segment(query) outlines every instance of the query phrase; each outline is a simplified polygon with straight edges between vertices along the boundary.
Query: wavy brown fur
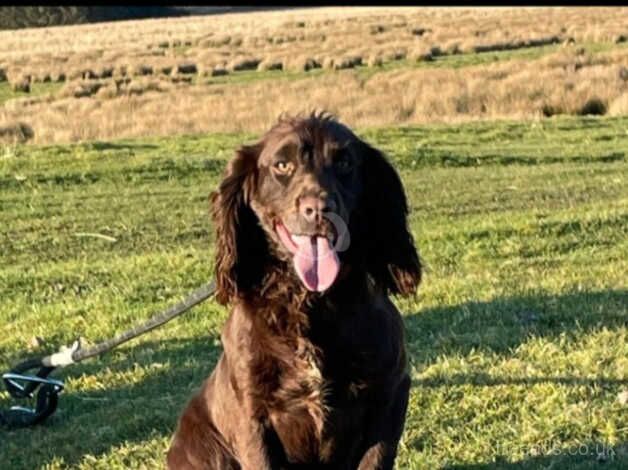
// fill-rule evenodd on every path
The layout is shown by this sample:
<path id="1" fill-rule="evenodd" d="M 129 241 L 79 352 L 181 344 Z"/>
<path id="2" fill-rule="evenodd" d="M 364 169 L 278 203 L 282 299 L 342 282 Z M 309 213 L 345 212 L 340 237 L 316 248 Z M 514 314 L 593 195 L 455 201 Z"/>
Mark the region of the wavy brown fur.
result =
<path id="1" fill-rule="evenodd" d="M 216 255 L 217 300 L 234 305 L 221 337 L 224 351 L 216 367 L 182 415 L 168 455 L 169 469 L 273 469 L 277 468 L 392 469 L 405 418 L 409 387 L 401 316 L 387 296 L 392 293 L 411 295 L 420 282 L 421 267 L 407 223 L 407 203 L 400 179 L 383 155 L 324 112 L 304 116 L 284 117 L 255 145 L 241 147 L 229 165 L 218 191 L 212 195 L 212 213 L 217 232 Z M 338 214 L 348 225 L 352 243 L 346 252 L 340 253 L 341 269 L 333 285 L 323 293 L 308 291 L 296 275 L 290 257 L 274 234 L 274 219 L 290 220 L 308 184 L 338 203 Z M 280 152 L 297 152 L 290 157 L 298 169 L 288 178 L 273 176 L 272 163 Z M 340 152 L 349 152 L 351 162 L 350 173 L 328 175 Z M 317 222 L 313 233 L 330 228 L 322 222 Z M 295 225 L 306 229 L 297 212 Z M 297 147 L 282 143 L 296 141 Z"/>

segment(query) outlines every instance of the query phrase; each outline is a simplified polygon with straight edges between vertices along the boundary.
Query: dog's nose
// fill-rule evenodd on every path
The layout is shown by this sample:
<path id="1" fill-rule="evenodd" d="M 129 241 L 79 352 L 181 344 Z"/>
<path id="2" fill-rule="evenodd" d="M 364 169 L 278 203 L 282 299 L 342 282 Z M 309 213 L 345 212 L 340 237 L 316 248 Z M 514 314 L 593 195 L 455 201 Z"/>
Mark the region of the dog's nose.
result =
<path id="1" fill-rule="evenodd" d="M 307 196 L 305 197 L 301 197 L 299 201 L 299 212 L 304 219 L 308 222 L 316 222 L 324 212 L 335 212 L 337 208 L 337 205 L 333 198 L 327 197 L 321 197 Z"/>
<path id="2" fill-rule="evenodd" d="M 303 197 L 299 200 L 299 211 L 302 217 L 308 222 L 315 222 L 320 214 L 322 207 L 322 202 L 319 198 L 311 196 Z"/>

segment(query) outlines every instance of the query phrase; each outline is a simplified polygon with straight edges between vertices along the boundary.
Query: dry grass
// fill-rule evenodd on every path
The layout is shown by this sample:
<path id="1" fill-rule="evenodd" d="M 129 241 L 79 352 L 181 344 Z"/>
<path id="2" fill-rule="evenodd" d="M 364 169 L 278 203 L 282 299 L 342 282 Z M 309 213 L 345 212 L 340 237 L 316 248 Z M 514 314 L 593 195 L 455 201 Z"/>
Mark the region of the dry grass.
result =
<path id="1" fill-rule="evenodd" d="M 612 116 L 628 115 L 628 91 L 622 94 L 616 98 L 610 103 L 609 110 L 609 114 Z"/>
<path id="2" fill-rule="evenodd" d="M 34 142 L 55 142 L 189 132 L 263 130 L 283 111 L 297 112 L 307 108 L 326 108 L 339 115 L 353 127 L 432 122 L 457 122 L 480 119 L 511 118 L 535 118 L 561 113 L 580 114 L 598 100 L 611 115 L 626 114 L 628 84 L 620 75 L 622 64 L 628 63 L 628 48 L 583 60 L 579 54 L 562 51 L 536 61 L 517 60 L 485 66 L 476 66 L 456 69 L 444 68 L 397 69 L 379 72 L 365 82 L 353 69 L 294 81 L 268 80 L 239 84 L 191 85 L 184 89 L 175 85 L 164 93 L 115 93 L 108 99 L 85 98 L 81 99 L 41 100 L 27 106 L 6 106 L 1 115 L 7 120 L 25 119 L 37 130 Z"/>
<path id="3" fill-rule="evenodd" d="M 95 68 L 124 63 L 130 66 L 147 64 L 155 68 L 168 63 L 174 67 L 181 57 L 195 62 L 201 58 L 209 65 L 221 65 L 243 56 L 289 56 L 318 54 L 314 58 L 321 62 L 327 57 L 334 57 L 339 50 L 348 55 L 359 55 L 360 50 L 385 52 L 394 57 L 402 49 L 439 47 L 445 53 L 493 51 L 535 46 L 571 39 L 579 42 L 620 41 L 627 36 L 626 24 L 628 9 L 606 8 L 518 8 L 514 9 L 416 8 L 326 8 L 320 9 L 134 21 L 0 32 L 0 54 L 3 68 L 32 74 L 46 68 L 48 73 L 60 68 L 67 71 L 90 64 Z M 80 39 L 72 42 L 68 37 Z"/>
<path id="4" fill-rule="evenodd" d="M 282 111 L 299 111 L 307 107 L 327 107 L 355 126 L 509 117 L 530 118 L 565 113 L 626 113 L 628 48 L 607 46 L 610 52 L 583 53 L 583 43 L 621 43 L 628 23 L 628 8 L 444 8 L 323 8 L 306 10 L 136 21 L 0 32 L 0 68 L 11 83 L 68 81 L 59 92 L 44 99 L 9 101 L 0 109 L 0 123 L 22 120 L 35 128 L 35 142 L 59 142 L 86 139 L 188 132 L 262 130 Z M 431 62 L 444 56 L 542 46 L 559 42 L 566 44 L 556 53 L 534 60 L 515 60 L 461 68 L 431 66 Z M 281 75 L 309 72 L 322 68 L 322 73 L 296 80 L 212 80 L 226 74 L 263 74 L 272 69 Z M 364 75 L 354 67 L 373 67 L 374 73 Z"/>
<path id="5" fill-rule="evenodd" d="M 20 122 L 17 122 L 9 124 L 0 127 L 0 142 L 4 144 L 24 143 L 33 138 L 34 134 L 32 128 L 27 124 Z"/>

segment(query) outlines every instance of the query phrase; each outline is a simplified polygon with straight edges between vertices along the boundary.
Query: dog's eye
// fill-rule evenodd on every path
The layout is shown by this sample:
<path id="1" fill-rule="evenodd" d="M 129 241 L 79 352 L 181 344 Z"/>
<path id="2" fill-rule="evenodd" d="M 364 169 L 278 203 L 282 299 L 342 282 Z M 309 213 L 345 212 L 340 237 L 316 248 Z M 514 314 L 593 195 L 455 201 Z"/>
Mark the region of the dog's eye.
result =
<path id="1" fill-rule="evenodd" d="M 281 160 L 274 163 L 273 168 L 275 172 L 276 173 L 282 175 L 286 175 L 291 173 L 293 169 L 293 163 Z"/>
<path id="2" fill-rule="evenodd" d="M 341 174 L 346 174 L 350 172 L 352 168 L 353 163 L 349 155 L 345 153 L 336 158 L 334 162 L 334 166 L 337 172 Z"/>

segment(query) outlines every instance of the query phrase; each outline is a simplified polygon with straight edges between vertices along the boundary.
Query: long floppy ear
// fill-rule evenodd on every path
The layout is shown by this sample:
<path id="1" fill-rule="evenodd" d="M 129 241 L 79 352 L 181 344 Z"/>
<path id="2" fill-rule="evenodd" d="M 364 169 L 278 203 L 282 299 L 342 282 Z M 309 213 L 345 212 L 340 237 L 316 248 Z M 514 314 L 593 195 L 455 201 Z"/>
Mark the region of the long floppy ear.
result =
<path id="1" fill-rule="evenodd" d="M 217 291 L 216 298 L 222 305 L 226 304 L 236 296 L 248 290 L 261 280 L 268 251 L 267 241 L 257 217 L 249 205 L 249 201 L 257 182 L 257 161 L 262 145 L 258 144 L 250 146 L 242 146 L 227 166 L 225 175 L 217 191 L 211 194 L 212 215 L 216 230 L 216 259 L 215 270 Z"/>
<path id="2" fill-rule="evenodd" d="M 402 183 L 397 173 L 381 152 L 362 141 L 364 157 L 362 167 L 364 184 L 361 208 L 362 227 L 366 229 L 364 234 L 366 251 L 364 260 L 368 271 L 376 283 L 387 292 L 407 296 L 415 293 L 421 279 L 421 265 L 407 221 L 408 209 L 406 197 Z"/>

